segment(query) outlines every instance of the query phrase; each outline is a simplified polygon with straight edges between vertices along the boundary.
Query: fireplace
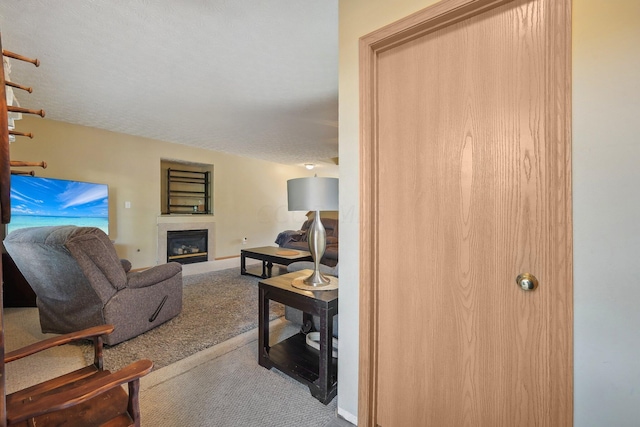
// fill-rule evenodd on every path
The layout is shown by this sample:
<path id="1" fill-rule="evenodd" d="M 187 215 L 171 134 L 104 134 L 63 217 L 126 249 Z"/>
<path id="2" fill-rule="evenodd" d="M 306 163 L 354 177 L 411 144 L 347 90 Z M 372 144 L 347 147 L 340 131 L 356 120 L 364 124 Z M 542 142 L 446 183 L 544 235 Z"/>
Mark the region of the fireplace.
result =
<path id="1" fill-rule="evenodd" d="M 185 230 L 167 231 L 167 262 L 177 262 L 183 264 L 187 264 L 200 262 L 204 262 L 208 260 L 208 229 L 199 229 L 197 230 Z"/>
<path id="2" fill-rule="evenodd" d="M 167 263 L 169 254 L 167 245 L 168 243 L 168 231 L 175 231 L 207 230 L 208 234 L 206 251 L 208 255 L 206 261 L 210 262 L 215 260 L 215 222 L 208 220 L 188 221 L 190 222 L 178 221 L 174 217 L 162 216 L 158 218 L 157 255 L 156 259 L 158 264 Z M 177 218 L 178 220 L 183 218 Z"/>

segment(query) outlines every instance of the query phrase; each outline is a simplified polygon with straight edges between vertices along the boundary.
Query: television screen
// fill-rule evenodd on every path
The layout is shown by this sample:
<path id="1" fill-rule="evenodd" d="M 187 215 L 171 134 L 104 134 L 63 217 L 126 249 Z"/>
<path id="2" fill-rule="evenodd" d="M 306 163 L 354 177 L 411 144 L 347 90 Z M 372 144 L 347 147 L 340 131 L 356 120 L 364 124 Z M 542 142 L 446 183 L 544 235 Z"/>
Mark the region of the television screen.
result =
<path id="1" fill-rule="evenodd" d="M 7 232 L 27 227 L 63 225 L 89 226 L 101 228 L 108 235 L 108 185 L 92 183 L 22 175 L 11 175 L 11 220 L 8 225 Z"/>

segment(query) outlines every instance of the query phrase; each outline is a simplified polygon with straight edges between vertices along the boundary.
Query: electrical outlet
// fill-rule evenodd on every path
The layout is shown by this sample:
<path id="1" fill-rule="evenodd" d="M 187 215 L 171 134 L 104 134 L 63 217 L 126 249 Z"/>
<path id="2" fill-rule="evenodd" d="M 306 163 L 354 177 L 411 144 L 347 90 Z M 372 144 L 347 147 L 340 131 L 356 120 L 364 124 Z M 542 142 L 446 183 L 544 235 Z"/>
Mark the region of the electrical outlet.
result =
<path id="1" fill-rule="evenodd" d="M 247 244 L 248 240 L 247 236 L 246 238 L 245 236 L 242 240 L 242 244 L 244 245 Z"/>

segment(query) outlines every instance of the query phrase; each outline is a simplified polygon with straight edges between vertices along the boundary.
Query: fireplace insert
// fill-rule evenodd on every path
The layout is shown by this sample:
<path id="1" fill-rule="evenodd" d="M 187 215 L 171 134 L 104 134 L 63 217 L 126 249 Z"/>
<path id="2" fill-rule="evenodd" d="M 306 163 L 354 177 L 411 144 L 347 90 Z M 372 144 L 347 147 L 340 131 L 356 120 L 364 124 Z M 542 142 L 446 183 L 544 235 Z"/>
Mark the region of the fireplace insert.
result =
<path id="1" fill-rule="evenodd" d="M 199 230 L 189 230 L 167 231 L 167 262 L 177 262 L 183 264 L 187 264 L 199 262 L 204 262 L 208 260 L 208 230 L 203 229 Z"/>

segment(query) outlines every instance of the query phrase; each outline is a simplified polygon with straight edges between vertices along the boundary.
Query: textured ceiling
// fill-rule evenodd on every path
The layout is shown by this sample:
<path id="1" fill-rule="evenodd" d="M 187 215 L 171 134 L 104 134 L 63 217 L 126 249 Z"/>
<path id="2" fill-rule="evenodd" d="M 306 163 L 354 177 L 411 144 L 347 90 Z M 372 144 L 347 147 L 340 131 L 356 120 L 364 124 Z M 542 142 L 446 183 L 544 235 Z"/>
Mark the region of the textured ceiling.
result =
<path id="1" fill-rule="evenodd" d="M 338 156 L 337 136 L 338 82 L 338 0 L 112 0 L 108 1 L 70 0 L 52 2 L 47 0 L 0 0 L 0 28 L 3 48 L 41 61 L 40 68 L 12 59 L 11 81 L 35 88 L 31 95 L 15 90 L 22 107 L 44 109 L 50 119 L 288 164 L 328 161 Z"/>

